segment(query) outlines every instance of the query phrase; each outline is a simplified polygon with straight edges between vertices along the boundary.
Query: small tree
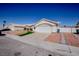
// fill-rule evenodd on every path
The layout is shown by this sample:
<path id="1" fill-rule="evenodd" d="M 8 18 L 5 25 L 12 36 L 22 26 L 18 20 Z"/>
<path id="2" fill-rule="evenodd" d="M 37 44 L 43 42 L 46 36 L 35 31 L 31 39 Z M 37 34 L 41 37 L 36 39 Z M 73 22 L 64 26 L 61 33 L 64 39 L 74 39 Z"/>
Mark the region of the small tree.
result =
<path id="1" fill-rule="evenodd" d="M 79 26 L 79 20 L 76 25 L 77 26 Z"/>
<path id="2" fill-rule="evenodd" d="M 77 28 L 79 28 L 79 20 L 76 25 Z M 79 29 L 76 30 L 77 34 L 79 34 Z"/>

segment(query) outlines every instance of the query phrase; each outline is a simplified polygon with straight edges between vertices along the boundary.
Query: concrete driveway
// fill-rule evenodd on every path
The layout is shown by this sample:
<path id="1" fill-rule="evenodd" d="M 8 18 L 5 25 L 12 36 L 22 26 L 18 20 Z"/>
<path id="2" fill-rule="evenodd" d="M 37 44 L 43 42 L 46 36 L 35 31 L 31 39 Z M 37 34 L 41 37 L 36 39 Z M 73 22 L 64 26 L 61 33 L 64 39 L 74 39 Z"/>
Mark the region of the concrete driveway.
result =
<path id="1" fill-rule="evenodd" d="M 44 40 L 51 34 L 47 33 L 39 33 L 35 32 L 35 33 L 28 35 L 26 35 L 22 37 L 23 39 L 34 40 Z"/>

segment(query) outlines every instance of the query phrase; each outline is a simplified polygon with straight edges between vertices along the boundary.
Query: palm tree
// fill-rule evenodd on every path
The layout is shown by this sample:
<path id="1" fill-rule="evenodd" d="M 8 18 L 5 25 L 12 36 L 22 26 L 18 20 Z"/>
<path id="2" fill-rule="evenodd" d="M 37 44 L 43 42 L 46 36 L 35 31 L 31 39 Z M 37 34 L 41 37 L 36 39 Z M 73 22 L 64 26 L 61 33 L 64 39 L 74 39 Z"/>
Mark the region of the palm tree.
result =
<path id="1" fill-rule="evenodd" d="M 5 27 L 6 23 L 5 19 L 3 22 L 3 29 Z"/>

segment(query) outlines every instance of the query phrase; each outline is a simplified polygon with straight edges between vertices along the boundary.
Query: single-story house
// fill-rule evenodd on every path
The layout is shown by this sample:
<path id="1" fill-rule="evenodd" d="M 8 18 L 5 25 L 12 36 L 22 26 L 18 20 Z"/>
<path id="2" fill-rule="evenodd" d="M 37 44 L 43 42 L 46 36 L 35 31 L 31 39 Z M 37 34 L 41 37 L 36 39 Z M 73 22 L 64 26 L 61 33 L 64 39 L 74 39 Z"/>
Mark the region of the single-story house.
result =
<path id="1" fill-rule="evenodd" d="M 9 27 L 12 31 L 17 30 L 24 30 L 37 32 L 44 33 L 49 33 L 58 32 L 56 33 L 61 32 L 69 32 L 76 33 L 76 30 L 79 30 L 79 27 L 73 26 L 62 26 L 61 27 L 60 22 L 49 20 L 45 18 L 42 19 L 35 24 L 28 24 L 24 25 L 18 24 L 11 24 Z"/>

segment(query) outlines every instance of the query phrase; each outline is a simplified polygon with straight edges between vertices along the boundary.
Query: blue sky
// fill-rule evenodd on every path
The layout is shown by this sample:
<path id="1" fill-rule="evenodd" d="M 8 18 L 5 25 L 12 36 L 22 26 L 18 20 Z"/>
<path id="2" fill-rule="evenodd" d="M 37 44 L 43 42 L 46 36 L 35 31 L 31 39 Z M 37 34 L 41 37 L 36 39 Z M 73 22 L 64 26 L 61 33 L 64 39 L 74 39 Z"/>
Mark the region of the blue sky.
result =
<path id="1" fill-rule="evenodd" d="M 40 19 L 45 18 L 55 21 L 57 21 L 61 22 L 61 25 L 75 25 L 78 20 L 79 22 L 79 4 L 54 4 L 56 3 L 52 4 L 54 3 L 48 4 L 26 4 L 28 3 L 24 4 L 15 4 L 11 3 L 13 4 L 0 4 L 0 23 L 1 25 L 4 19 L 5 21 L 6 19 L 7 23 L 11 23 L 24 24 L 28 24 L 35 23 L 40 20 Z"/>

